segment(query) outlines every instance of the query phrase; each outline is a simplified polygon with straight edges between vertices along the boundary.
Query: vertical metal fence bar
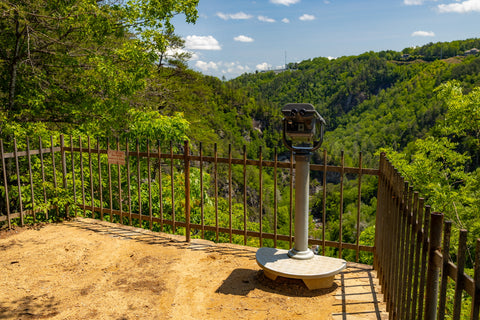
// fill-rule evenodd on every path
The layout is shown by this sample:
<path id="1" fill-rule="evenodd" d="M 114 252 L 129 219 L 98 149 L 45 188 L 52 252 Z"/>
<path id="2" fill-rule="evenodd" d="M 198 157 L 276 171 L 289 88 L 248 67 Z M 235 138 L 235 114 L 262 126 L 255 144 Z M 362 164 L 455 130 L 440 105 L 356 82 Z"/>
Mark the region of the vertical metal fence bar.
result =
<path id="1" fill-rule="evenodd" d="M 6 209 L 7 217 L 8 228 L 11 229 L 11 217 L 10 206 L 9 191 L 7 173 L 6 164 L 4 156 L 4 148 L 3 139 L 0 139 L 0 155 L 2 162 L 2 167 L 3 179 L 5 191 L 5 205 Z M 48 215 L 47 218 L 48 220 Z"/>
<path id="2" fill-rule="evenodd" d="M 244 209 L 243 215 L 244 241 L 244 245 L 248 244 L 247 243 L 247 156 L 246 145 L 243 145 L 243 211 Z"/>
<path id="3" fill-rule="evenodd" d="M 203 171 L 203 150 L 202 143 L 200 142 L 199 146 L 200 164 L 199 162 L 200 169 L 199 167 L 200 173 L 200 197 L 201 195 L 200 202 L 200 213 L 201 233 L 201 238 L 204 239 L 205 231 L 204 210 L 204 192 Z"/>
<path id="4" fill-rule="evenodd" d="M 445 310 L 447 295 L 448 274 L 449 254 L 450 247 L 451 225 L 452 225 L 451 221 L 444 221 L 444 235 L 443 239 L 442 260 L 442 267 L 440 284 L 439 299 L 437 311 L 438 313 L 437 319 L 444 319 L 445 315 Z"/>
<path id="5" fill-rule="evenodd" d="M 159 170 L 158 176 L 159 192 L 159 196 L 160 224 L 160 231 L 163 232 L 164 217 L 163 212 L 163 191 L 162 170 L 162 165 L 161 154 L 162 156 L 161 150 L 160 141 L 158 138 L 157 143 L 158 166 Z M 203 209 L 203 203 L 202 205 L 202 211 Z M 203 239 L 203 234 L 202 237 Z"/>
<path id="6" fill-rule="evenodd" d="M 394 223 L 389 226 L 389 230 L 395 234 L 392 242 L 391 249 L 387 252 L 388 256 L 388 259 L 394 263 L 388 262 L 389 266 L 389 272 L 391 276 L 392 286 L 391 284 L 392 306 L 393 314 L 395 319 L 400 319 L 400 302 L 401 298 L 400 283 L 401 273 L 397 272 L 402 268 L 400 249 L 402 244 L 401 237 L 403 233 L 402 224 L 403 219 L 402 212 L 403 209 L 404 181 L 399 172 L 398 173 L 390 163 L 390 169 L 392 173 L 392 180 L 394 183 L 392 190 L 395 201 L 392 205 L 392 214 Z"/>
<path id="7" fill-rule="evenodd" d="M 190 226 L 190 196 L 191 198 L 190 191 L 190 161 L 189 146 L 188 141 L 184 141 L 184 155 L 185 177 L 185 209 L 186 231 L 185 229 L 186 237 L 186 242 L 190 242 L 190 236 L 191 238 L 190 231 L 191 227 Z"/>
<path id="8" fill-rule="evenodd" d="M 83 137 L 79 136 L 79 145 L 80 163 L 81 183 L 82 197 L 83 215 L 85 218 L 86 214 L 86 208 L 85 210 L 86 203 L 85 188 L 84 169 L 83 157 L 82 142 L 82 138 Z M 42 162 L 42 169 L 43 167 L 43 160 Z M 41 140 L 40 142 L 40 147 L 41 145 Z M 42 160 L 42 156 L 41 154 L 41 158 Z"/>
<path id="9" fill-rule="evenodd" d="M 147 168 L 148 174 L 147 172 L 148 184 L 148 190 L 149 210 L 149 230 L 152 230 L 153 224 L 152 200 L 151 185 L 151 165 L 150 156 L 151 158 L 150 149 L 150 141 L 151 140 L 147 139 Z"/>
<path id="10" fill-rule="evenodd" d="M 72 180 L 73 197 L 74 205 L 74 216 L 77 217 L 77 204 L 76 183 L 75 164 L 74 145 L 73 141 L 73 137 L 74 136 L 70 135 L 70 148 L 71 160 Z M 81 152 L 80 155 L 81 157 Z"/>
<path id="11" fill-rule="evenodd" d="M 356 240 L 356 245 L 357 243 L 356 252 L 356 262 L 359 262 L 360 244 L 360 225 L 361 203 L 361 198 L 362 176 L 362 152 L 359 152 L 359 167 L 358 182 L 358 186 L 357 207 L 357 211 Z"/>
<path id="12" fill-rule="evenodd" d="M 121 165 L 119 164 L 117 164 L 117 169 L 118 189 L 118 198 L 120 214 L 120 222 L 121 224 L 125 223 L 123 221 L 124 218 L 123 213 L 123 201 L 122 196 L 123 198 L 122 191 L 121 172 Z M 120 144 L 119 137 L 117 137 L 116 140 L 116 150 L 119 151 L 120 151 Z M 112 208 L 113 210 L 113 206 L 112 204 Z"/>
<path id="13" fill-rule="evenodd" d="M 416 243 L 415 250 L 415 266 L 413 284 L 412 305 L 411 318 L 415 319 L 417 315 L 417 310 L 418 300 L 420 264 L 421 257 L 420 255 L 421 251 L 422 239 L 422 220 L 424 212 L 424 199 L 419 197 L 418 212 L 416 216 L 415 227 L 415 233 L 416 237 L 415 239 Z"/>
<path id="14" fill-rule="evenodd" d="M 35 201 L 34 198 L 35 198 L 34 191 L 34 186 L 32 168 L 31 161 L 30 146 L 29 139 L 28 137 L 26 138 L 27 150 L 28 165 L 29 177 L 30 189 L 31 203 L 33 219 L 34 223 L 36 222 Z"/>
<path id="15" fill-rule="evenodd" d="M 382 232 L 383 228 L 384 212 L 384 198 L 385 190 L 384 178 L 385 174 L 384 165 L 385 154 L 383 152 L 380 154 L 379 165 L 378 185 L 377 196 L 377 202 L 375 226 L 375 233 L 374 256 L 374 267 L 377 272 L 377 276 L 379 279 L 379 283 L 382 284 L 383 282 L 383 271 L 379 262 L 381 255 L 381 239 L 383 239 L 383 235 Z M 324 163 L 324 177 L 326 173 L 325 162 Z M 325 219 L 323 219 L 323 223 L 325 223 Z M 324 189 L 325 187 L 325 181 L 324 183 Z M 325 155 L 325 149 L 324 152 Z M 385 300 L 385 294 L 384 297 Z"/>
<path id="16" fill-rule="evenodd" d="M 100 209 L 100 220 L 104 221 L 103 196 L 102 175 L 102 173 L 101 154 L 100 145 L 100 137 L 97 137 L 97 151 L 98 171 L 98 181 Z M 107 139 L 107 143 L 108 145 L 108 141 Z"/>
<path id="17" fill-rule="evenodd" d="M 427 284 L 425 295 L 426 293 L 425 302 L 425 320 L 435 320 L 437 315 L 437 310 L 439 275 L 441 264 L 436 261 L 436 251 L 441 249 L 441 240 L 443 220 L 443 214 L 436 212 L 431 213 L 430 226 L 429 244 L 428 255 Z"/>
<path id="18" fill-rule="evenodd" d="M 411 231 L 411 225 L 413 201 L 413 186 L 408 186 L 408 195 L 406 204 L 404 208 L 403 215 L 405 221 L 404 234 L 402 242 L 402 248 L 403 252 L 402 257 L 403 264 L 402 262 L 403 270 L 401 280 L 401 306 L 400 304 L 401 311 L 400 315 L 402 319 L 408 319 L 409 305 L 407 300 L 409 299 L 408 293 L 409 255 L 409 243 Z"/>
<path id="19" fill-rule="evenodd" d="M 273 191 L 274 195 L 273 194 L 274 202 L 274 220 L 273 224 L 274 234 L 274 246 L 276 249 L 277 245 L 277 227 L 278 219 L 277 214 L 278 216 L 277 207 L 278 206 L 277 199 L 277 172 L 278 160 L 277 147 L 275 147 L 274 150 L 274 169 L 273 173 L 274 177 L 274 187 Z"/>
<path id="20" fill-rule="evenodd" d="M 386 172 L 384 162 L 385 164 L 385 158 L 383 152 L 380 156 L 379 163 L 378 189 L 377 192 L 377 207 L 376 209 L 377 215 L 375 223 L 375 233 L 374 256 L 374 267 L 376 271 L 377 269 L 377 274 L 383 295 L 384 301 L 387 301 L 387 295 L 385 291 L 384 281 L 383 258 L 382 245 L 384 245 L 383 240 L 384 228 L 386 216 L 386 205 L 387 201 L 383 200 L 387 197 L 387 186 L 385 180 Z"/>
<path id="21" fill-rule="evenodd" d="M 453 319 L 455 320 L 460 319 L 461 314 L 462 300 L 463 291 L 465 287 L 465 283 L 464 270 L 466 258 L 467 246 L 467 230 L 461 229 L 459 232 L 459 243 L 457 253 L 457 263 L 456 261 L 457 268 L 457 272 L 455 288 L 454 302 Z"/>
<path id="22" fill-rule="evenodd" d="M 229 216 L 229 242 L 232 243 L 232 191 L 232 149 L 231 144 L 229 144 L 228 149 L 228 196 Z"/>
<path id="23" fill-rule="evenodd" d="M 387 186 L 387 194 L 385 200 L 387 204 L 385 224 L 383 233 L 382 244 L 383 259 L 382 263 L 385 274 L 385 293 L 387 296 L 387 307 L 390 317 L 394 319 L 398 316 L 397 303 L 397 288 L 398 272 L 395 270 L 399 270 L 398 265 L 398 252 L 400 229 L 400 223 L 401 218 L 400 211 L 401 200 L 399 188 L 402 185 L 399 174 L 393 168 L 390 163 L 387 163 L 387 175 L 386 175 L 389 186 Z"/>
<path id="24" fill-rule="evenodd" d="M 430 232 L 430 216 L 431 218 L 430 210 L 430 206 L 425 206 L 423 221 L 422 243 L 421 262 L 421 267 L 420 278 L 418 303 L 418 315 L 417 319 L 422 320 L 425 311 L 424 307 L 426 283 L 427 274 L 428 254 L 428 249 L 429 243 L 428 236 Z"/>
<path id="25" fill-rule="evenodd" d="M 391 317 L 395 319 L 399 316 L 399 312 L 398 308 L 399 304 L 399 272 L 401 264 L 400 259 L 400 244 L 402 213 L 403 186 L 404 186 L 403 180 L 399 173 L 395 171 L 392 165 L 388 162 L 388 175 L 391 185 L 388 197 L 391 199 L 386 199 L 389 203 L 389 219 L 385 222 L 387 223 L 385 236 L 386 244 L 383 244 L 385 270 L 387 274 L 386 280 L 387 288 L 389 312 Z M 391 238 L 387 235 L 392 234 Z"/>
<path id="26" fill-rule="evenodd" d="M 142 221 L 142 197 L 141 193 L 142 189 L 141 184 L 141 170 L 140 145 L 138 137 L 136 140 L 136 148 L 137 168 L 137 185 L 138 191 L 137 189 L 138 199 L 138 208 L 139 222 L 139 226 L 141 229 L 143 224 Z M 172 191 L 173 189 L 173 180 L 172 182 Z M 172 169 L 172 173 L 173 175 L 173 171 Z"/>
<path id="27" fill-rule="evenodd" d="M 262 168 L 263 163 L 262 146 L 260 146 L 259 149 L 259 224 L 260 238 L 259 243 L 261 248 L 263 244 L 263 191 L 263 176 L 262 172 L 263 166 Z"/>
<path id="28" fill-rule="evenodd" d="M 54 192 L 56 198 L 58 196 L 57 187 L 56 169 L 55 158 L 54 144 L 53 140 L 53 136 L 50 136 L 51 143 L 50 147 L 52 159 L 52 168 L 53 176 Z M 58 204 L 55 204 L 56 208 L 56 213 L 57 219 L 59 216 L 59 211 Z"/>
<path id="29" fill-rule="evenodd" d="M 396 288 L 397 286 L 396 295 L 397 298 L 396 303 L 398 311 L 398 315 L 399 319 L 403 319 L 404 313 L 404 278 L 405 274 L 404 263 L 405 259 L 407 231 L 408 227 L 407 220 L 407 214 L 409 197 L 409 193 L 408 191 L 409 187 L 408 182 L 403 181 L 404 186 L 403 193 L 403 197 L 401 202 L 399 216 L 400 214 L 400 235 L 399 239 L 398 248 L 399 255 L 397 259 L 399 261 L 398 265 L 399 269 L 397 270 L 403 270 L 397 275 Z"/>
<path id="30" fill-rule="evenodd" d="M 294 195 L 293 194 L 293 184 L 294 180 L 293 176 L 294 160 L 293 151 L 291 151 L 290 154 L 290 184 L 289 211 L 289 249 L 293 248 L 292 247 L 293 239 L 292 233 L 293 221 L 293 199 Z"/>
<path id="31" fill-rule="evenodd" d="M 375 241 L 374 262 L 382 292 L 384 295 L 384 301 L 388 301 L 389 297 L 386 290 L 385 281 L 386 276 L 384 268 L 384 253 L 383 249 L 386 244 L 384 238 L 387 215 L 387 205 L 392 201 L 387 201 L 389 194 L 389 184 L 387 184 L 387 176 L 388 174 L 386 164 L 386 160 L 383 154 L 381 153 L 379 163 L 379 178 L 377 196 L 378 199 L 377 204 L 377 216 L 375 224 Z"/>
<path id="32" fill-rule="evenodd" d="M 19 205 L 21 226 L 23 227 L 24 225 L 24 214 L 22 196 L 21 183 L 19 167 L 19 161 L 18 157 L 17 142 L 15 137 L 14 140 L 14 154 L 16 169 L 17 180 L 18 194 Z"/>
<path id="33" fill-rule="evenodd" d="M 66 162 L 65 147 L 64 138 L 63 134 L 61 135 L 60 136 L 60 149 L 61 155 L 62 175 L 62 185 L 64 189 L 64 192 L 67 192 L 67 171 Z M 65 217 L 69 217 L 69 209 L 70 203 L 67 203 L 65 207 L 64 206 L 65 213 Z"/>
<path id="34" fill-rule="evenodd" d="M 410 237 L 409 241 L 408 258 L 408 265 L 406 293 L 406 311 L 407 319 L 411 319 L 411 311 L 412 297 L 413 275 L 414 268 L 415 246 L 415 234 L 416 222 L 418 210 L 418 192 L 413 192 L 413 204 L 409 212 L 410 218 L 409 229 Z"/>
<path id="35" fill-rule="evenodd" d="M 326 238 L 325 240 L 326 224 L 326 201 L 327 177 L 327 150 L 323 148 L 323 169 L 322 194 L 322 255 L 325 255 L 325 244 Z"/>
<path id="36" fill-rule="evenodd" d="M 219 231 L 218 210 L 218 158 L 217 147 L 217 143 L 215 143 L 214 146 L 214 187 L 215 207 L 215 217 L 216 237 L 216 242 L 220 241 L 219 240 Z"/>
<path id="37" fill-rule="evenodd" d="M 107 158 L 108 179 L 109 198 L 110 218 L 110 222 L 113 222 L 113 217 L 114 215 L 113 211 L 114 209 L 113 204 L 113 200 L 112 181 L 112 171 L 111 167 L 112 167 Z M 107 156 L 108 158 L 108 153 L 110 150 L 110 140 L 111 139 L 107 138 Z"/>
<path id="38" fill-rule="evenodd" d="M 88 153 L 89 165 L 90 181 L 91 201 L 91 210 L 92 218 L 95 219 L 95 213 L 94 206 L 95 208 L 94 199 L 94 191 L 93 180 L 92 163 L 91 144 L 90 136 L 88 136 L 88 142 L 87 140 L 88 146 Z"/>
<path id="39" fill-rule="evenodd" d="M 390 292 L 392 297 L 391 302 L 392 312 L 395 318 L 399 318 L 400 294 L 400 275 L 398 271 L 401 267 L 400 254 L 402 230 L 402 211 L 404 191 L 405 185 L 403 179 L 398 172 L 396 172 L 391 164 L 388 164 L 392 175 L 392 179 L 396 178 L 392 189 L 395 200 L 392 206 L 393 222 L 389 228 L 394 235 L 391 240 L 392 244 L 389 254 L 392 262 L 389 262 L 389 270 L 391 286 Z"/>
<path id="40" fill-rule="evenodd" d="M 472 305 L 470 317 L 470 320 L 477 320 L 479 319 L 480 299 L 480 239 L 476 239 L 476 249 L 474 271 L 474 293 L 472 297 Z"/>
<path id="41" fill-rule="evenodd" d="M 344 167 L 345 165 L 344 152 L 342 149 L 341 154 L 341 164 L 340 183 L 340 187 L 339 218 L 339 256 L 340 260 L 342 258 L 343 244 L 343 212 L 344 208 L 343 208 L 344 186 Z"/>
<path id="42" fill-rule="evenodd" d="M 44 164 L 43 151 L 42 140 L 40 136 L 39 139 L 39 145 L 40 163 L 41 169 L 42 183 L 42 187 L 44 203 L 47 203 L 47 197 L 45 179 L 45 171 Z M 45 211 L 46 218 L 48 221 L 49 217 L 49 211 L 47 208 Z"/>
<path id="43" fill-rule="evenodd" d="M 130 172 L 131 174 L 130 165 L 130 158 L 129 145 L 129 141 L 127 137 L 126 139 L 125 145 L 126 147 L 126 156 L 127 176 L 127 180 L 128 200 L 128 213 L 129 225 L 132 226 L 132 206 L 131 187 L 131 181 Z"/>
<path id="44" fill-rule="evenodd" d="M 377 215 L 375 223 L 374 267 L 375 267 L 383 295 L 383 300 L 388 302 L 388 296 L 385 289 L 385 273 L 383 269 L 383 263 L 384 255 L 383 257 L 384 235 L 385 231 L 384 229 L 386 217 L 386 204 L 390 203 L 385 200 L 388 196 L 388 186 L 386 183 L 386 176 L 387 174 L 385 166 L 385 158 L 384 153 L 381 153 L 379 161 L 379 174 L 378 178 L 377 203 Z"/>
<path id="45" fill-rule="evenodd" d="M 384 212 L 383 207 L 383 184 L 383 178 L 384 174 L 383 165 L 383 154 L 384 153 L 380 154 L 379 165 L 378 185 L 377 194 L 377 202 L 375 226 L 374 251 L 374 258 L 373 262 L 374 268 L 377 272 L 377 276 L 381 285 L 383 281 L 382 278 L 382 272 L 379 261 L 381 254 L 379 251 L 379 243 L 382 236 L 381 231 L 383 227 Z M 325 166 L 324 168 L 324 177 L 325 175 Z M 386 298 L 384 294 L 384 299 Z"/>
<path id="46" fill-rule="evenodd" d="M 176 232 L 176 222 L 175 203 L 174 182 L 174 171 L 173 150 L 173 141 L 170 141 L 170 167 L 171 173 L 170 177 L 171 187 L 171 204 L 172 210 L 171 214 L 172 222 L 172 231 L 174 235 Z"/>

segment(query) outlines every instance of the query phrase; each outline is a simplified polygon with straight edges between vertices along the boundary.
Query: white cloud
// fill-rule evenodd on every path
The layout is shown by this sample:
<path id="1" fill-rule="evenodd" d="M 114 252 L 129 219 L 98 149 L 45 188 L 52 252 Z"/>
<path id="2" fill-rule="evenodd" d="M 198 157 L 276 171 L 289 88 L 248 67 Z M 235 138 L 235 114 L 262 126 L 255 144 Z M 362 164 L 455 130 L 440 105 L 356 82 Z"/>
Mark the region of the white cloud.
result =
<path id="1" fill-rule="evenodd" d="M 270 2 L 274 4 L 278 4 L 288 6 L 292 4 L 295 4 L 301 1 L 299 0 L 270 0 Z"/>
<path id="2" fill-rule="evenodd" d="M 290 20 L 287 18 L 283 18 L 281 21 L 284 23 L 290 23 Z"/>
<path id="3" fill-rule="evenodd" d="M 199 36 L 193 35 L 191 36 L 187 36 L 185 40 L 185 48 L 189 49 L 206 50 L 221 50 L 221 47 L 216 39 L 212 36 Z"/>
<path id="4" fill-rule="evenodd" d="M 167 48 L 166 52 L 165 53 L 167 57 L 175 57 L 175 56 L 187 53 L 191 54 L 193 58 L 193 53 L 188 51 L 189 50 L 185 50 L 182 48 Z"/>
<path id="5" fill-rule="evenodd" d="M 266 62 L 263 62 L 263 63 L 256 65 L 256 69 L 263 71 L 266 70 L 270 69 L 272 66 Z"/>
<path id="6" fill-rule="evenodd" d="M 404 0 L 404 4 L 407 5 L 419 5 L 423 4 L 424 0 Z"/>
<path id="7" fill-rule="evenodd" d="M 255 40 L 252 38 L 244 35 L 241 35 L 234 37 L 234 40 L 240 42 L 252 42 Z"/>
<path id="8" fill-rule="evenodd" d="M 427 37 L 433 37 L 435 36 L 434 32 L 430 31 L 416 31 L 411 34 L 412 37 L 416 36 Z"/>
<path id="9" fill-rule="evenodd" d="M 300 17 L 298 18 L 302 21 L 310 21 L 315 20 L 315 16 L 313 15 L 307 14 L 305 14 Z"/>
<path id="10" fill-rule="evenodd" d="M 220 74 L 234 76 L 250 71 L 250 69 L 247 65 L 243 65 L 238 62 L 225 62 L 221 61 L 215 62 L 211 61 L 207 62 L 203 61 L 197 61 L 194 66 L 202 72 L 208 74 L 216 74 L 217 76 Z"/>
<path id="11" fill-rule="evenodd" d="M 254 16 L 244 13 L 245 12 L 240 12 L 231 14 L 221 13 L 222 12 L 217 12 L 216 15 L 220 18 L 224 20 L 230 20 L 228 19 L 237 20 L 247 20 L 252 18 Z"/>
<path id="12" fill-rule="evenodd" d="M 273 19 L 265 16 L 258 16 L 258 20 L 263 22 L 267 22 L 272 23 L 277 22 Z"/>
<path id="13" fill-rule="evenodd" d="M 195 66 L 204 72 L 206 72 L 210 70 L 218 70 L 218 66 L 215 62 L 209 61 L 211 62 L 197 61 L 195 64 Z"/>
<path id="14" fill-rule="evenodd" d="M 480 12 L 480 0 L 467 0 L 459 3 L 443 4 L 438 5 L 438 10 L 443 13 L 447 12 L 464 13 L 471 12 L 475 11 Z"/>
<path id="15" fill-rule="evenodd" d="M 191 56 L 190 60 L 195 61 L 195 60 L 199 60 L 200 59 L 200 55 L 196 52 L 190 52 Z"/>
<path id="16" fill-rule="evenodd" d="M 222 66 L 225 68 L 221 70 L 223 74 L 242 73 L 249 71 L 251 69 L 247 66 L 242 65 L 238 62 L 229 62 L 225 63 L 222 63 Z"/>

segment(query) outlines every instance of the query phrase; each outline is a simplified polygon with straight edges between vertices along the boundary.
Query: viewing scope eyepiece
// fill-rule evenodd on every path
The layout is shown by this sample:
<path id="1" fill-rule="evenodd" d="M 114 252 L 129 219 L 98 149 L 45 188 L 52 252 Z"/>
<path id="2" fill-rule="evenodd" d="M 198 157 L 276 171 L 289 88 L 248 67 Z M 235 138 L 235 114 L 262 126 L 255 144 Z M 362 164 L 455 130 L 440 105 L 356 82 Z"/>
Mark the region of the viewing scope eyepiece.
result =
<path id="1" fill-rule="evenodd" d="M 283 143 L 291 150 L 297 152 L 310 152 L 319 148 L 323 140 L 323 136 L 325 121 L 311 104 L 303 103 L 293 103 L 285 105 L 282 109 L 282 114 L 284 115 L 283 124 Z M 320 127 L 319 133 L 316 132 L 317 123 Z"/>

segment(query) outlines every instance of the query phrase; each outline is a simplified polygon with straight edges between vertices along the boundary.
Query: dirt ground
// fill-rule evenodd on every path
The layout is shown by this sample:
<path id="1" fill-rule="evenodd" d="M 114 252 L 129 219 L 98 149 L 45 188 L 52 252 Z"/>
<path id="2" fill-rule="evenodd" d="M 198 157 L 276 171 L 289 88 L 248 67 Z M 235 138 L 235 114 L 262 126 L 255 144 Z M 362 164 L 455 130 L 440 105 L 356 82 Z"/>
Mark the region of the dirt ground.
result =
<path id="1" fill-rule="evenodd" d="M 233 319 L 388 319 L 373 270 L 362 265 L 350 264 L 347 269 L 336 277 L 334 286 L 330 289 L 309 291 L 300 280 L 278 278 L 275 282 L 265 277 L 255 261 L 255 248 L 197 240 L 187 243 L 180 237 L 88 219 L 78 219 L 68 222 L 4 231 L 0 232 L 0 319 Z"/>

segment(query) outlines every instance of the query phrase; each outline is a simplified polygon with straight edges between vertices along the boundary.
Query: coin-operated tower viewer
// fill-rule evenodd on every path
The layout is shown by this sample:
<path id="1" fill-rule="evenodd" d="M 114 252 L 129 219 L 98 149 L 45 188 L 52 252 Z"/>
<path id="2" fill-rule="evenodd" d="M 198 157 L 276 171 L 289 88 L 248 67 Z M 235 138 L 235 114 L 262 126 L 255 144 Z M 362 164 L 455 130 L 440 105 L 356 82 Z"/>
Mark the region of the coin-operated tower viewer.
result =
<path id="1" fill-rule="evenodd" d="M 286 104 L 282 109 L 283 119 L 283 141 L 286 147 L 294 153 L 295 161 L 295 224 L 294 247 L 289 250 L 262 247 L 258 250 L 256 256 L 257 262 L 263 269 L 267 277 L 274 280 L 279 276 L 290 278 L 302 279 L 309 289 L 329 288 L 333 283 L 334 276 L 346 267 L 346 260 L 315 255 L 308 247 L 309 187 L 310 160 L 312 153 L 320 147 L 323 141 L 325 121 L 311 104 L 299 103 Z"/>

